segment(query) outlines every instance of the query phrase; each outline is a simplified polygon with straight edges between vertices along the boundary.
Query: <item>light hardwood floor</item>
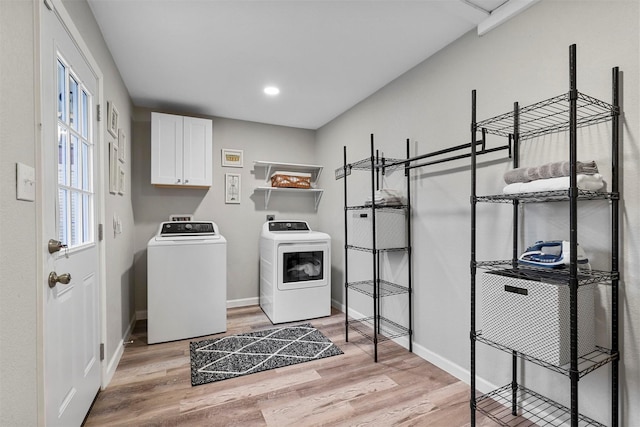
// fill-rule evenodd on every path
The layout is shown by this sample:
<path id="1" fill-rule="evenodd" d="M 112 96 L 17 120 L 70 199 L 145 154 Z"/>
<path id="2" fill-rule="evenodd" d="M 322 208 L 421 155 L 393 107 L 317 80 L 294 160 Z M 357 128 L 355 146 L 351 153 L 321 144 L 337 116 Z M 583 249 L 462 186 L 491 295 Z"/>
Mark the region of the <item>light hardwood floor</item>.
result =
<path id="1" fill-rule="evenodd" d="M 309 321 L 343 350 L 342 355 L 194 387 L 190 383 L 189 340 L 147 346 L 145 321 L 138 322 L 109 387 L 100 392 L 85 422 L 87 426 L 317 426 L 435 426 L 452 427 L 469 425 L 469 386 L 391 341 L 379 344 L 379 363 L 373 363 L 371 343 L 354 332 L 350 334 L 350 341 L 346 344 L 344 334 L 344 314 L 334 310 L 331 316 Z M 227 335 L 274 327 L 258 306 L 229 309 Z M 477 415 L 477 426 L 494 425 Z"/>

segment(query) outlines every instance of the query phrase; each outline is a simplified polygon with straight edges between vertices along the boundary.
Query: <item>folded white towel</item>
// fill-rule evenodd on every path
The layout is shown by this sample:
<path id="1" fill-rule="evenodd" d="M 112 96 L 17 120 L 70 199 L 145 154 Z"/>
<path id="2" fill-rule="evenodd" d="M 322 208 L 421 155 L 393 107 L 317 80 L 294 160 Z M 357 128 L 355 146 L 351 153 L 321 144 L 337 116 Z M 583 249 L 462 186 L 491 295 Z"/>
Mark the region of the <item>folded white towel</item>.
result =
<path id="1" fill-rule="evenodd" d="M 374 202 L 376 206 L 384 206 L 401 205 L 405 203 L 405 199 L 401 191 L 392 189 L 383 189 L 381 190 L 377 190 L 374 195 Z M 372 205 L 372 199 L 370 193 L 365 200 L 365 205 Z"/>
<path id="2" fill-rule="evenodd" d="M 512 183 L 504 187 L 503 194 L 512 194 L 549 191 L 565 190 L 569 188 L 570 183 L 570 179 L 567 175 L 566 177 L 559 177 L 555 178 L 541 179 L 525 183 L 521 182 Z M 601 174 L 596 174 L 590 175 L 580 174 L 576 176 L 577 183 L 577 187 L 582 190 L 595 191 L 601 190 L 604 186 L 604 182 Z"/>

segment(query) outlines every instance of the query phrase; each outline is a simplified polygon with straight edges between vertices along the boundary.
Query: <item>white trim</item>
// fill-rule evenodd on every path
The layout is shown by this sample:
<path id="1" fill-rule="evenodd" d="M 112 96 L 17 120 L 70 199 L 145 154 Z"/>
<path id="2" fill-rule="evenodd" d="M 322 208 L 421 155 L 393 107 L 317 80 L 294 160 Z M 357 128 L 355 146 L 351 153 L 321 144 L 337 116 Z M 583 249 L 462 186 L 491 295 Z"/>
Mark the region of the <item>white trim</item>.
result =
<path id="1" fill-rule="evenodd" d="M 482 21 L 485 17 L 490 16 L 488 12 L 464 0 L 458 1 L 446 1 L 432 2 L 443 9 L 448 13 L 451 14 L 472 24 L 469 28 L 473 28 L 476 23 Z"/>
<path id="2" fill-rule="evenodd" d="M 36 292 L 37 302 L 36 319 L 37 323 L 36 328 L 37 332 L 36 341 L 37 378 L 37 394 L 36 398 L 37 404 L 37 422 L 38 426 L 46 425 L 45 386 L 44 376 L 45 364 L 45 331 L 45 290 L 44 286 L 45 280 L 45 261 L 43 255 L 43 250 L 36 250 L 37 269 L 36 274 Z M 43 158 L 41 121 L 42 123 L 42 84 L 41 57 L 42 53 L 41 44 L 41 16 L 40 7 L 33 7 L 34 27 L 34 103 L 35 110 L 34 117 L 34 134 L 36 138 L 35 145 L 36 181 L 42 183 Z M 42 191 L 36 191 L 36 240 L 37 248 L 42 248 L 44 240 L 44 215 Z"/>
<path id="3" fill-rule="evenodd" d="M 452 375 L 467 384 L 470 384 L 470 371 L 467 369 L 441 356 L 414 342 L 413 347 L 413 352 L 421 358 Z M 499 387 L 480 377 L 476 376 L 476 389 L 483 393 L 487 393 L 498 388 Z"/>
<path id="4" fill-rule="evenodd" d="M 477 29 L 478 35 L 481 36 L 526 10 L 540 0 L 510 0 L 493 11 L 488 18 L 478 24 Z"/>
<path id="5" fill-rule="evenodd" d="M 464 382 L 470 385 L 470 372 L 465 368 L 437 354 L 418 344 L 413 341 L 413 353 Z M 499 387 L 482 378 L 476 377 L 476 389 L 483 393 L 487 393 Z M 405 348 L 408 348 L 408 337 L 400 337 L 402 338 L 392 340 Z M 332 299 L 332 306 L 344 313 L 344 305 L 339 301 Z M 349 309 L 349 316 L 355 318 L 364 317 L 362 314 L 352 309 Z"/>
<path id="6" fill-rule="evenodd" d="M 413 353 L 419 357 L 457 378 L 467 384 L 470 384 L 471 375 L 469 370 L 446 358 L 414 342 L 413 343 Z M 476 390 L 483 394 L 496 390 L 500 387 L 481 377 L 476 376 Z M 344 313 L 344 304 L 336 300 L 332 299 L 332 306 Z M 393 341 L 408 349 L 408 337 L 404 337 Z M 348 314 L 353 317 L 363 317 L 362 314 L 350 309 Z M 545 411 L 538 413 L 544 420 L 546 416 L 550 416 L 550 412 Z"/>
<path id="7" fill-rule="evenodd" d="M 247 306 L 258 305 L 259 303 L 259 297 L 251 297 L 253 298 L 248 298 L 232 300 L 228 300 L 227 303 L 227 308 L 245 307 Z"/>
<path id="8" fill-rule="evenodd" d="M 131 320 L 126 332 L 123 337 L 119 342 L 113 354 L 108 363 L 104 363 L 105 367 L 101 389 L 104 390 L 112 379 L 115 373 L 118 366 L 120 360 L 124 352 L 125 345 L 125 341 L 128 341 L 129 337 L 130 337 L 136 322 L 137 318 L 134 316 Z M 105 359 L 106 361 L 106 354 Z M 105 350 L 106 353 L 106 347 Z"/>

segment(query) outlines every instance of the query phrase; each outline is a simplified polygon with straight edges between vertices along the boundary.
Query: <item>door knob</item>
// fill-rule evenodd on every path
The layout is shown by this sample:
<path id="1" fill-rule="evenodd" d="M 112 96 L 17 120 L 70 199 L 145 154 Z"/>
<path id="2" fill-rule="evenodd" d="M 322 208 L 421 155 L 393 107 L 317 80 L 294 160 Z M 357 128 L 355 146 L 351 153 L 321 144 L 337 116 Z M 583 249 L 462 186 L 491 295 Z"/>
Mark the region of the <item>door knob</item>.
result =
<path id="1" fill-rule="evenodd" d="M 52 254 L 59 251 L 64 248 L 67 248 L 67 245 L 57 240 L 51 239 L 50 239 L 48 243 L 48 250 L 50 254 Z"/>
<path id="2" fill-rule="evenodd" d="M 49 275 L 48 280 L 49 287 L 51 288 L 55 287 L 57 283 L 68 284 L 69 284 L 71 280 L 71 276 L 69 273 L 65 273 L 58 276 L 55 272 L 51 272 Z"/>

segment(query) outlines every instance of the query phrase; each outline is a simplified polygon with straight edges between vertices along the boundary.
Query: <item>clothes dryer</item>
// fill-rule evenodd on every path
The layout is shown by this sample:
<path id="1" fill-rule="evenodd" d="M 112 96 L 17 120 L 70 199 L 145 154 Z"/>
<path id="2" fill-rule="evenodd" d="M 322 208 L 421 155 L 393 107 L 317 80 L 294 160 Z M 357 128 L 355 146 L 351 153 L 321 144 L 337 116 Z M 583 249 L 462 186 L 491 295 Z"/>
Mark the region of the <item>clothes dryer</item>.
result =
<path id="1" fill-rule="evenodd" d="M 274 324 L 328 316 L 331 314 L 331 239 L 328 234 L 311 230 L 306 221 L 268 221 L 263 226 L 260 238 L 260 307 Z"/>
<path id="2" fill-rule="evenodd" d="M 227 273 L 226 266 L 226 240 L 219 232 L 217 225 L 213 221 L 185 222 L 162 222 L 158 232 L 148 243 L 147 255 L 148 273 L 147 290 L 148 344 L 184 339 L 225 332 L 227 327 L 226 320 Z"/>

